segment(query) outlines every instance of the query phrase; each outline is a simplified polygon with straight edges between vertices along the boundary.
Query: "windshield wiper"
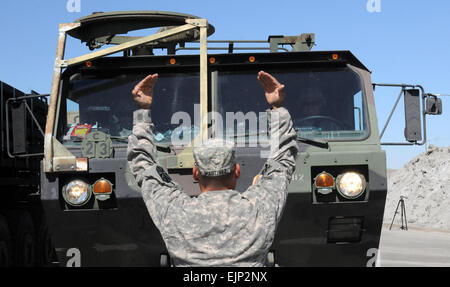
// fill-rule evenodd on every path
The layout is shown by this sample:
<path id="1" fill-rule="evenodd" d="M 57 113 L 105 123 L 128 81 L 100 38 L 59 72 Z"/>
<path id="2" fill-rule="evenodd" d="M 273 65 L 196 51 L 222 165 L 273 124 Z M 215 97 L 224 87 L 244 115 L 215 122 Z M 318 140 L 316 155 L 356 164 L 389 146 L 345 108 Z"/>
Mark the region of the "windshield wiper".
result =
<path id="1" fill-rule="evenodd" d="M 327 141 L 317 140 L 312 139 L 303 137 L 297 136 L 297 140 L 302 142 L 308 144 L 322 148 L 327 149 L 328 149 L 329 145 Z M 247 137 L 263 135 L 268 135 L 268 133 L 267 132 L 263 132 L 261 133 L 247 134 L 249 133 L 238 135 L 234 135 L 233 138 Z"/>
<path id="2" fill-rule="evenodd" d="M 171 153 L 172 149 L 172 145 L 166 144 L 168 145 L 156 144 L 155 145 L 158 151 L 164 152 L 167 153 Z M 114 140 L 126 143 L 128 143 L 128 137 L 114 136 L 110 136 L 111 139 Z"/>
<path id="3" fill-rule="evenodd" d="M 233 135 L 232 138 L 248 137 L 263 135 L 268 135 L 268 132 L 259 132 L 261 133 L 256 133 L 250 134 L 248 133 L 236 135 Z"/>
<path id="4" fill-rule="evenodd" d="M 317 140 L 312 139 L 308 138 L 304 138 L 299 136 L 297 136 L 297 140 L 304 143 L 315 146 L 326 149 L 328 149 L 329 145 L 327 141 Z"/>
<path id="5" fill-rule="evenodd" d="M 113 140 L 114 140 L 122 142 L 128 143 L 128 137 L 114 136 L 108 136 Z"/>
<path id="6" fill-rule="evenodd" d="M 172 145 L 166 144 L 168 145 L 155 144 L 156 147 L 158 151 L 164 152 L 167 153 L 171 153 L 172 149 L 173 151 Z"/>

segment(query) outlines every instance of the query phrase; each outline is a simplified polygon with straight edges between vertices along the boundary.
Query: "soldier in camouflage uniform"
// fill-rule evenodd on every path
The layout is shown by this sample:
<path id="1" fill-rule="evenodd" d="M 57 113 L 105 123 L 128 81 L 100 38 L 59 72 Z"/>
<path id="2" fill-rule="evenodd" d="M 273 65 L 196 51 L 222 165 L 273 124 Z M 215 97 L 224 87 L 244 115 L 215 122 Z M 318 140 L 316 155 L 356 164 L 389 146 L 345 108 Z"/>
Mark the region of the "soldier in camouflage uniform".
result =
<path id="1" fill-rule="evenodd" d="M 271 141 L 271 149 L 270 156 L 252 186 L 242 193 L 234 190 L 240 174 L 240 167 L 235 161 L 235 144 L 219 139 L 209 139 L 193 149 L 195 164 L 192 175 L 199 183 L 201 194 L 195 197 L 188 196 L 180 185 L 174 182 L 158 162 L 153 132 L 150 109 L 153 98 L 153 88 L 158 78 L 158 74 L 150 75 L 136 85 L 132 92 L 134 99 L 140 108 L 133 115 L 133 133 L 129 136 L 128 155 L 129 164 L 138 184 L 142 190 L 143 198 L 154 223 L 160 231 L 175 266 L 265 266 L 268 251 L 273 241 L 276 229 L 284 208 L 287 196 L 287 188 L 295 168 L 295 161 L 298 151 L 296 136 L 289 112 L 283 107 L 284 95 L 284 86 L 268 73 L 261 71 L 257 77 L 264 89 L 267 101 L 271 108 L 268 113 Z"/>

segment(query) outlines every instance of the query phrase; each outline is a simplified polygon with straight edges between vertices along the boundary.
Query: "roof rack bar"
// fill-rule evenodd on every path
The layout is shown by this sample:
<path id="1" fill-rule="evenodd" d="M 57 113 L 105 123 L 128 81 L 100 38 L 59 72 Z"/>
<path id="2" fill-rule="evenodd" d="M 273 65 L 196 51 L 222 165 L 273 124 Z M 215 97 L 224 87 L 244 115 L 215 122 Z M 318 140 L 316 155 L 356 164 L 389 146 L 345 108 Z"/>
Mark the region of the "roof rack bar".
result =
<path id="1" fill-rule="evenodd" d="M 233 47 L 233 50 L 270 50 L 270 47 Z M 177 48 L 176 51 L 183 50 L 198 50 L 201 48 L 197 47 L 180 47 L 182 48 Z M 208 47 L 208 50 L 229 50 L 229 47 Z M 288 52 L 289 50 L 285 48 L 280 48 L 278 49 Z"/>
<path id="2" fill-rule="evenodd" d="M 211 43 L 270 43 L 266 40 L 209 40 L 206 42 Z M 190 41 L 193 43 L 197 43 L 200 41 L 196 40 L 194 41 Z"/>

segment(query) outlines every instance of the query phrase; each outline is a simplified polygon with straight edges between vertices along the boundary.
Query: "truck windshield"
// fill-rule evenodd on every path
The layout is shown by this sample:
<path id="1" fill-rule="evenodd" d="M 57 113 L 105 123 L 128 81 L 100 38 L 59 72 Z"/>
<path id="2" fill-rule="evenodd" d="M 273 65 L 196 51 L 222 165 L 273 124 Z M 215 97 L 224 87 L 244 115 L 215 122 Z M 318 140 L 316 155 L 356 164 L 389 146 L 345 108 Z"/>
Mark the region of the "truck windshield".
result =
<path id="1" fill-rule="evenodd" d="M 71 145 L 80 145 L 85 136 L 92 131 L 101 131 L 109 135 L 114 143 L 126 143 L 129 135 L 131 134 L 133 121 L 133 112 L 138 108 L 132 97 L 131 92 L 135 85 L 148 74 L 132 74 L 111 76 L 101 78 L 76 74 L 71 77 L 69 87 L 66 104 L 67 118 L 61 118 L 63 130 L 62 142 Z M 151 111 L 154 128 L 155 141 L 169 144 L 173 136 L 183 138 L 187 137 L 193 139 L 199 132 L 199 127 L 193 122 L 189 125 L 183 124 L 181 129 L 179 122 L 171 123 L 173 115 L 179 112 L 185 113 L 183 119 L 187 117 L 194 120 L 194 110 L 195 104 L 199 104 L 199 77 L 197 72 L 189 74 L 168 74 L 160 75 L 154 91 L 154 99 Z"/>
<path id="2" fill-rule="evenodd" d="M 294 69 L 280 70 L 266 69 L 266 71 L 276 77 L 280 83 L 284 84 L 286 93 L 285 106 L 290 112 L 294 125 L 299 137 L 329 140 L 337 140 L 362 138 L 366 136 L 368 131 L 360 76 L 349 67 L 332 69 Z M 242 132 L 245 136 L 260 135 L 265 132 L 264 113 L 268 106 L 266 102 L 263 89 L 257 80 L 257 71 L 218 71 L 214 77 L 217 83 L 217 109 L 224 119 L 230 117 L 230 112 L 239 113 L 247 121 L 230 125 L 224 126 L 224 136 L 241 138 Z M 256 118 L 258 123 L 258 129 L 251 127 L 251 121 Z M 239 125 L 244 125 L 241 129 L 239 134 Z M 233 132 L 237 130 L 237 135 Z"/>
<path id="3" fill-rule="evenodd" d="M 364 95 L 362 91 L 362 82 L 358 74 L 348 67 L 329 69 L 265 69 L 285 85 L 286 98 L 285 105 L 291 114 L 294 125 L 299 137 L 308 139 L 337 140 L 352 140 L 364 138 L 368 132 Z M 109 135 L 115 143 L 126 143 L 132 129 L 132 114 L 138 108 L 131 95 L 132 88 L 147 74 L 131 74 L 108 76 L 86 76 L 77 73 L 71 77 L 67 94 L 67 117 L 61 117 L 62 141 L 66 144 L 80 145 L 85 136 L 91 131 L 102 131 Z M 237 142 L 245 142 L 256 138 L 256 142 L 267 141 L 267 137 L 261 136 L 267 133 L 266 109 L 268 108 L 264 95 L 264 91 L 257 79 L 257 70 L 214 71 L 210 73 L 210 103 L 216 114 L 222 117 L 222 134 L 215 133 L 216 137 L 223 137 L 231 138 Z M 199 111 L 199 73 L 160 73 L 154 92 L 154 101 L 151 109 L 156 143 L 173 144 L 174 138 L 188 144 L 200 132 L 198 115 Z"/>

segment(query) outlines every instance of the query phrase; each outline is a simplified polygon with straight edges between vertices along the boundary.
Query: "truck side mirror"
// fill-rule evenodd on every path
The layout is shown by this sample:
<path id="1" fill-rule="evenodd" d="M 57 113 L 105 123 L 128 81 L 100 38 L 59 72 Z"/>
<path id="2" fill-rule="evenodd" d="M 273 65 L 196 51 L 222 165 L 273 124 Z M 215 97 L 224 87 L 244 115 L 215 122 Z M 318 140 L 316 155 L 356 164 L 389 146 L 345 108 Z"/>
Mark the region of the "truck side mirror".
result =
<path id="1" fill-rule="evenodd" d="M 439 98 L 433 95 L 429 95 L 428 93 L 428 96 L 426 100 L 426 109 L 425 113 L 427 114 L 434 115 L 438 115 L 442 114 L 442 100 Z"/>
<path id="2" fill-rule="evenodd" d="M 11 116 L 11 129 L 12 135 L 11 133 L 12 143 L 12 154 L 22 154 L 27 152 L 27 128 L 25 100 L 15 102 L 11 102 L 9 105 Z"/>
<path id="3" fill-rule="evenodd" d="M 420 89 L 404 89 L 405 119 L 405 129 L 404 133 L 405 137 L 408 142 L 414 142 L 421 141 L 422 139 L 421 119 L 420 104 L 421 97 L 420 96 Z"/>
<path id="4" fill-rule="evenodd" d="M 45 122 L 45 114 L 47 111 L 47 104 L 46 95 L 33 94 L 20 97 L 14 97 L 7 99 L 5 103 L 6 141 L 6 150 L 10 158 L 21 157 L 41 156 L 44 154 L 40 152 L 39 153 L 44 133 L 41 127 Z M 31 103 L 31 109 L 28 103 Z"/>

